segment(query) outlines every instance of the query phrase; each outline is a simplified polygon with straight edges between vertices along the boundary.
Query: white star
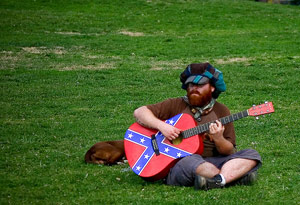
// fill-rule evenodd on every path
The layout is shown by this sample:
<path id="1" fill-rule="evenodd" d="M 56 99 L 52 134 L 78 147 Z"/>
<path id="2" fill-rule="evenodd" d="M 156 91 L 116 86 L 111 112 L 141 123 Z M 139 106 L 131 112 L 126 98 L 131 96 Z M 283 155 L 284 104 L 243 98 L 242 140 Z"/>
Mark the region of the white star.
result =
<path id="1" fill-rule="evenodd" d="M 172 126 L 174 122 L 175 121 L 171 120 L 169 122 Z"/>
<path id="2" fill-rule="evenodd" d="M 141 141 L 139 142 L 144 143 L 145 141 L 145 139 L 143 138 L 139 140 Z"/>
<path id="3" fill-rule="evenodd" d="M 169 150 L 168 146 L 167 149 L 166 147 L 164 151 L 165 151 L 167 154 Z"/>
<path id="4" fill-rule="evenodd" d="M 128 138 L 130 138 L 130 140 L 133 136 L 131 132 L 129 135 L 128 133 Z"/>
<path id="5" fill-rule="evenodd" d="M 147 154 L 143 156 L 146 158 L 144 159 L 148 159 L 149 157 L 149 155 Z"/>
<path id="6" fill-rule="evenodd" d="M 182 154 L 181 153 L 177 153 L 177 157 L 181 157 Z"/>
<path id="7" fill-rule="evenodd" d="M 141 168 L 139 165 L 138 167 L 135 168 L 139 171 Z"/>

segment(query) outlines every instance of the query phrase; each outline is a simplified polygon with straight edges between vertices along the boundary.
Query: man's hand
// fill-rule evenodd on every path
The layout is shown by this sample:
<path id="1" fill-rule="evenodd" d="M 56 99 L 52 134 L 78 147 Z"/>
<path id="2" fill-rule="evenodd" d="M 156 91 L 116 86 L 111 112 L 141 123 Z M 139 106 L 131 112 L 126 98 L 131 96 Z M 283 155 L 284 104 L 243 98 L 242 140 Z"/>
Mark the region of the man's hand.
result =
<path id="1" fill-rule="evenodd" d="M 209 135 L 210 140 L 214 142 L 217 149 L 220 154 L 227 155 L 234 153 L 235 150 L 233 144 L 229 141 L 225 139 L 223 135 L 225 128 L 220 121 L 216 121 L 216 123 L 212 123 L 211 125 L 210 123 L 208 137 Z"/>
<path id="2" fill-rule="evenodd" d="M 163 121 L 159 120 L 158 118 L 153 115 L 152 111 L 147 108 L 146 106 L 142 106 L 134 111 L 134 115 L 138 123 L 143 126 L 146 127 L 159 130 L 168 140 L 172 140 L 177 138 L 179 135 L 181 131 L 181 130 L 168 124 Z"/>
<path id="3" fill-rule="evenodd" d="M 181 130 L 168 124 L 164 122 L 163 122 L 159 125 L 159 129 L 164 136 L 169 140 L 173 140 L 177 138 L 179 135 L 181 131 Z"/>
<path id="4" fill-rule="evenodd" d="M 225 129 L 221 122 L 217 120 L 216 123 L 211 123 L 209 127 L 209 133 L 208 135 L 210 139 L 210 141 L 217 141 L 223 138 L 223 134 Z"/>

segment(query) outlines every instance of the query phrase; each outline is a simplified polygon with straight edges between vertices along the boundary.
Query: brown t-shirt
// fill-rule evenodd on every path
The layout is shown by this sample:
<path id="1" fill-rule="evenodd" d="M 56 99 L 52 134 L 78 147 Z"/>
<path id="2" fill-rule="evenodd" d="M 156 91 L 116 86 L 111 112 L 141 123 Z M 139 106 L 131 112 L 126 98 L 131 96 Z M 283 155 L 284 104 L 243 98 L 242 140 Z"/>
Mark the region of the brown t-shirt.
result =
<path id="1" fill-rule="evenodd" d="M 148 105 L 147 104 L 147 108 L 151 110 L 156 117 L 162 120 L 166 120 L 176 115 L 181 113 L 185 113 L 189 114 L 193 116 L 190 106 L 184 101 L 182 97 L 178 98 L 172 98 L 156 104 Z M 201 115 L 201 121 L 197 123 L 198 125 L 214 121 L 220 118 L 230 115 L 229 109 L 224 105 L 218 102 L 216 102 L 211 111 L 206 115 Z M 206 137 L 203 142 L 204 144 L 204 150 L 202 154 L 203 157 L 208 157 L 220 155 L 217 150 L 215 144 L 208 139 Z M 235 147 L 235 137 L 236 139 L 233 123 L 229 123 L 225 125 L 225 130 L 223 134 L 224 138 L 231 142 Z"/>

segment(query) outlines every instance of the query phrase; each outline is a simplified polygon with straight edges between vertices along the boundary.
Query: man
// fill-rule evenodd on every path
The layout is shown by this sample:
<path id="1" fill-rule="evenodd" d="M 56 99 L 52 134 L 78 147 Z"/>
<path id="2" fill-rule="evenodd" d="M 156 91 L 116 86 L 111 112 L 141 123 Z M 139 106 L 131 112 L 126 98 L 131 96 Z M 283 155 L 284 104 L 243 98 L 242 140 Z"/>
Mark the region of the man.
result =
<path id="1" fill-rule="evenodd" d="M 176 139 L 182 130 L 165 123 L 164 121 L 180 113 L 187 113 L 193 116 L 199 125 L 209 122 L 216 122 L 209 125 L 209 132 L 205 134 L 204 141 L 204 150 L 200 157 L 197 153 L 179 160 L 169 173 L 165 180 L 166 184 L 170 185 L 187 186 L 193 186 L 197 189 L 201 189 L 206 190 L 214 188 L 221 188 L 235 184 L 247 185 L 252 183 L 257 177 L 257 170 L 261 165 L 261 157 L 256 151 L 251 149 L 236 151 L 235 134 L 233 123 L 228 123 L 224 127 L 218 119 L 222 117 L 230 115 L 230 112 L 226 106 L 216 101 L 220 93 L 226 90 L 222 72 L 212 66 L 208 63 L 201 63 L 197 64 L 191 64 L 181 73 L 180 78 L 182 84 L 182 88 L 187 91 L 187 95 L 183 97 L 168 99 L 159 103 L 140 107 L 133 112 L 137 122 L 143 126 L 159 130 L 167 139 L 172 140 Z"/>

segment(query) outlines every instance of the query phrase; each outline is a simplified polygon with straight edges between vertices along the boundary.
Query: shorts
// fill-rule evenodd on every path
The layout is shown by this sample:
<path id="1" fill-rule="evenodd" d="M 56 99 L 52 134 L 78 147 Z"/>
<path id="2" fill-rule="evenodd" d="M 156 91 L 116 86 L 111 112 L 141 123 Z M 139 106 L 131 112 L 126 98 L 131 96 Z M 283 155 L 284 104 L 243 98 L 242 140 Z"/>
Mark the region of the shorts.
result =
<path id="1" fill-rule="evenodd" d="M 237 158 L 239 158 L 255 160 L 258 162 L 256 166 L 251 170 L 247 173 L 247 174 L 251 172 L 256 171 L 262 164 L 261 158 L 259 154 L 256 150 L 250 149 L 246 149 L 237 152 L 231 155 L 226 156 L 220 155 L 222 156 L 204 158 L 198 154 L 194 154 L 186 157 L 177 162 L 173 168 L 170 171 L 167 177 L 165 182 L 169 185 L 180 186 L 193 186 L 197 167 L 201 164 L 205 162 L 208 162 L 213 164 L 219 169 L 221 169 L 224 164 L 228 161 Z"/>

